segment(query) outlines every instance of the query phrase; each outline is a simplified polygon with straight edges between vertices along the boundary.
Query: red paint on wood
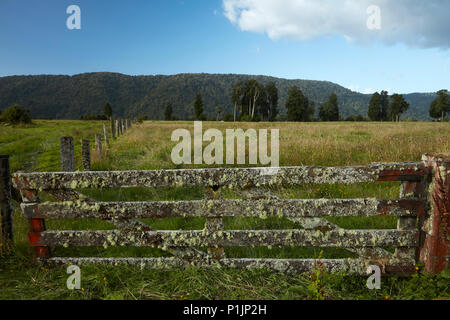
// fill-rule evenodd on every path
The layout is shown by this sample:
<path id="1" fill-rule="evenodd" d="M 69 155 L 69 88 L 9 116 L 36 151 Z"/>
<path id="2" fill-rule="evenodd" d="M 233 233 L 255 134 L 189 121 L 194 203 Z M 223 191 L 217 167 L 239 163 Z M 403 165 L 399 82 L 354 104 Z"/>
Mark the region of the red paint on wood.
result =
<path id="1" fill-rule="evenodd" d="M 450 166 L 450 156 L 440 156 L 424 156 L 424 162 L 433 168 L 433 179 L 431 187 L 431 192 L 429 199 L 431 206 L 428 219 L 425 223 L 425 229 L 426 233 L 423 247 L 421 248 L 420 259 L 425 265 L 425 267 L 428 272 L 436 274 L 449 267 L 448 259 L 450 255 L 450 241 L 449 237 L 450 231 L 450 176 L 449 172 Z"/>
<path id="2" fill-rule="evenodd" d="M 45 224 L 45 220 L 41 219 L 29 219 L 29 225 L 30 229 L 28 235 L 29 240 L 31 246 L 35 248 L 36 258 L 46 258 L 50 257 L 50 251 L 47 245 L 42 243 L 41 238 L 41 232 L 46 230 Z"/>
<path id="3" fill-rule="evenodd" d="M 39 232 L 30 232 L 29 231 L 28 236 L 30 243 L 31 246 L 34 247 L 42 246 L 41 241 L 41 233 Z"/>

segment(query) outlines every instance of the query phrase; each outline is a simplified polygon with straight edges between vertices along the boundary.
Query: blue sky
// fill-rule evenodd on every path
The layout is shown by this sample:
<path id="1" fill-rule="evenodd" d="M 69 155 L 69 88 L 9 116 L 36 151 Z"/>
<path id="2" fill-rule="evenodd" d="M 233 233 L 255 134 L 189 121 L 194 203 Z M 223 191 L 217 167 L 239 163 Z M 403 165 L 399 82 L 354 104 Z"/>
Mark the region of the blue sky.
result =
<path id="1" fill-rule="evenodd" d="M 450 47 L 447 40 L 450 28 L 438 25 L 440 18 L 429 18 L 431 27 L 426 26 L 427 19 L 423 18 L 421 41 L 414 42 L 417 31 L 408 25 L 396 33 L 391 30 L 399 30 L 398 26 L 387 25 L 378 35 L 357 25 L 366 17 L 361 15 L 350 24 L 347 15 L 355 15 L 347 10 L 340 13 L 340 18 L 332 16 L 334 10 L 315 10 L 308 15 L 315 22 L 310 22 L 303 16 L 281 10 L 297 0 L 259 0 L 184 0 L 152 1 L 86 0 L 82 1 L 50 0 L 35 1 L 15 0 L 0 0 L 0 76 L 39 74 L 72 74 L 103 71 L 137 75 L 189 73 L 231 73 L 260 74 L 293 79 L 327 80 L 361 92 L 370 92 L 387 89 L 392 93 L 431 92 L 450 87 Z M 81 8 L 81 30 L 70 30 L 66 28 L 67 7 L 74 4 Z M 389 8 L 385 21 L 389 22 L 389 16 L 402 8 Z M 324 13 L 328 15 L 326 23 L 322 19 Z M 286 26 L 295 31 L 284 32 Z M 276 7 L 276 1 L 285 7 Z M 311 31 L 305 31 L 311 25 Z"/>

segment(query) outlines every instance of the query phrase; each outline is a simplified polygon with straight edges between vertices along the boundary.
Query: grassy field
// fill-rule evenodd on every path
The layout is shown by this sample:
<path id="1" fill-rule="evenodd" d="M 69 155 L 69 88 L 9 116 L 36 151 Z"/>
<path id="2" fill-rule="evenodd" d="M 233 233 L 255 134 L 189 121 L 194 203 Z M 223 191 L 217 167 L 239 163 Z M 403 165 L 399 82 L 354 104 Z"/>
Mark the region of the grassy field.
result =
<path id="1" fill-rule="evenodd" d="M 262 270 L 200 270 L 195 268 L 166 272 L 127 267 L 114 268 L 91 266 L 82 268 L 82 291 L 69 291 L 65 285 L 67 274 L 61 269 L 39 268 L 32 263 L 32 252 L 27 242 L 27 223 L 15 206 L 15 247 L 9 250 L 3 249 L 0 264 L 0 299 L 238 299 L 450 299 L 450 281 L 448 272 L 436 277 L 420 271 L 411 277 L 403 278 L 392 277 L 382 279 L 382 290 L 368 290 L 365 285 L 366 278 L 333 274 L 289 275 Z M 280 166 L 316 165 L 332 166 L 349 165 L 364 165 L 376 162 L 418 161 L 424 153 L 450 151 L 450 124 L 411 122 L 395 124 L 389 123 L 224 123 L 208 122 L 203 125 L 204 129 L 255 128 L 280 129 Z M 77 169 L 80 167 L 80 138 L 93 140 L 94 133 L 102 133 L 102 122 L 90 121 L 36 121 L 34 126 L 26 127 L 0 127 L 0 154 L 10 154 L 12 171 L 57 171 L 59 166 L 59 137 L 69 135 L 75 137 Z M 170 154 L 175 143 L 170 141 L 171 132 L 179 128 L 194 129 L 191 122 L 152 122 L 148 121 L 129 130 L 125 135 L 114 141 L 104 155 L 93 154 L 92 170 L 160 169 L 182 168 L 171 163 Z M 350 185 L 305 185 L 292 188 L 279 188 L 270 190 L 284 198 L 351 198 L 364 197 L 393 198 L 398 197 L 400 184 L 391 182 Z M 164 188 L 134 189 L 80 190 L 85 194 L 102 201 L 173 200 L 204 199 L 203 188 Z M 291 248 L 233 248 L 225 250 L 227 257 L 269 257 L 292 258 L 296 257 L 323 258 L 349 257 L 353 254 L 345 250 L 297 247 Z M 53 253 L 58 256 L 164 256 L 168 254 L 157 249 L 139 248 L 55 248 Z M 275 229 L 298 228 L 296 224 L 284 219 L 228 218 L 224 220 L 226 229 Z M 396 217 L 351 217 L 328 219 L 342 227 L 350 229 L 390 229 L 396 227 Z M 47 229 L 81 230 L 86 229 L 113 229 L 112 225 L 101 220 L 47 220 Z M 204 229 L 204 218 L 171 218 L 159 220 L 147 219 L 143 221 L 159 229 Z M 239 197 L 233 191 L 226 191 L 223 197 L 230 198 Z M 51 200 L 47 194 L 41 193 L 42 200 Z"/>

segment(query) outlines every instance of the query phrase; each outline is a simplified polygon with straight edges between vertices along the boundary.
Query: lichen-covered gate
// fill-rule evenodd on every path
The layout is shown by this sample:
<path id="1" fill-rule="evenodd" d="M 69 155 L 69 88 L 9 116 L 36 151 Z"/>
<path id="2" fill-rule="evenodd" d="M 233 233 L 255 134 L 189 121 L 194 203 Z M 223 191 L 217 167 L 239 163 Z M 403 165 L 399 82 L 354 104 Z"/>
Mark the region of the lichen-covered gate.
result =
<path id="1" fill-rule="evenodd" d="M 368 265 L 380 265 L 383 274 L 408 273 L 413 271 L 429 235 L 421 227 L 429 216 L 429 186 L 432 181 L 433 164 L 441 165 L 443 160 L 439 158 L 434 162 L 394 163 L 352 167 L 281 167 L 274 175 L 266 175 L 267 171 L 263 168 L 242 168 L 101 172 L 19 173 L 13 174 L 13 185 L 21 191 L 23 202 L 21 206 L 24 215 L 30 222 L 29 238 L 40 262 L 57 265 L 94 263 L 115 265 L 130 264 L 145 267 L 164 269 L 194 265 L 204 267 L 267 268 L 285 272 L 304 272 L 312 270 L 318 261 L 313 259 L 225 258 L 223 246 L 312 246 L 345 248 L 358 254 L 359 258 L 347 259 L 321 259 L 320 263 L 326 271 L 365 274 Z M 286 199 L 277 197 L 264 187 L 333 183 L 348 184 L 378 181 L 402 181 L 402 190 L 399 199 Z M 194 186 L 206 187 L 205 200 L 189 201 L 112 202 L 100 202 L 86 197 L 75 190 L 84 188 L 164 187 Z M 71 258 L 51 257 L 50 246 L 150 246 L 160 248 L 171 253 L 174 257 L 154 258 Z M 277 230 L 224 230 L 222 217 L 283 217 L 299 223 L 303 229 Z M 346 230 L 322 218 L 328 216 L 372 216 L 389 215 L 398 217 L 398 228 L 393 230 Z M 45 229 L 45 220 L 59 218 L 99 218 L 113 223 L 118 230 L 88 231 L 51 231 Z M 156 230 L 138 220 L 144 218 L 193 217 L 207 217 L 204 230 L 188 230 L 166 231 Z M 223 188 L 233 188 L 241 193 L 245 199 L 222 199 L 219 192 Z M 58 202 L 40 203 L 38 194 L 41 190 L 52 194 Z M 444 264 L 430 267 L 431 272 L 448 267 Z M 382 247 L 397 247 L 393 254 Z M 448 165 L 445 178 L 448 185 L 450 169 Z M 204 252 L 197 247 L 209 247 Z M 427 263 L 428 250 L 423 260 Z"/>

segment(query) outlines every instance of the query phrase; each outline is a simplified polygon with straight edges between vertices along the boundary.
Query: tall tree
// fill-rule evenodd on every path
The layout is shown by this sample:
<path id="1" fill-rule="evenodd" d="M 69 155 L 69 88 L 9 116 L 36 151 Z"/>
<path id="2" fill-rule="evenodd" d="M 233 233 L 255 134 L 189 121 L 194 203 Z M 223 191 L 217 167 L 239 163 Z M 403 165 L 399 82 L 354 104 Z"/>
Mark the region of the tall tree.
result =
<path id="1" fill-rule="evenodd" d="M 242 102 L 244 91 L 244 85 L 242 81 L 239 81 L 234 84 L 232 94 L 232 102 L 234 106 L 233 117 L 234 117 L 234 121 L 236 121 L 237 111 L 238 107 L 240 107 L 242 106 Z"/>
<path id="2" fill-rule="evenodd" d="M 104 106 L 104 114 L 109 118 L 111 118 L 112 114 L 112 109 L 109 103 L 106 103 Z"/>
<path id="3" fill-rule="evenodd" d="M 309 116 L 308 115 L 308 111 L 310 107 L 310 104 L 308 99 L 297 86 L 292 86 L 288 92 L 288 97 L 286 103 L 288 121 L 308 121 Z"/>
<path id="4" fill-rule="evenodd" d="M 382 119 L 382 110 L 381 97 L 379 93 L 375 92 L 372 96 L 369 104 L 368 113 L 368 117 L 373 121 L 381 121 Z"/>
<path id="5" fill-rule="evenodd" d="M 380 114 L 381 121 L 388 121 L 389 119 L 389 96 L 387 91 L 386 90 L 382 90 L 380 96 L 381 116 Z"/>
<path id="6" fill-rule="evenodd" d="M 330 120 L 333 121 L 339 121 L 340 116 L 339 113 L 339 108 L 337 95 L 334 93 L 330 95 L 328 102 L 330 105 Z"/>
<path id="7" fill-rule="evenodd" d="M 323 121 L 339 121 L 339 109 L 337 95 L 333 93 L 329 97 L 328 101 L 322 104 L 319 110 L 319 118 Z"/>
<path id="8" fill-rule="evenodd" d="M 265 89 L 267 94 L 269 109 L 269 121 L 274 121 L 278 113 L 278 90 L 275 83 L 274 82 L 270 82 L 266 85 Z"/>
<path id="9" fill-rule="evenodd" d="M 443 121 L 447 113 L 450 112 L 450 99 L 447 90 L 441 90 L 437 92 L 438 97 L 432 102 L 430 106 L 429 113 L 431 117 L 437 119 L 441 119 L 441 121 Z"/>
<path id="10" fill-rule="evenodd" d="M 216 107 L 216 121 L 219 121 L 219 119 L 223 112 L 223 106 L 220 106 L 220 105 Z"/>
<path id="11" fill-rule="evenodd" d="M 202 98 L 200 93 L 198 93 L 194 101 L 194 108 L 195 116 L 196 120 L 204 120 L 203 109 L 203 103 Z"/>
<path id="12" fill-rule="evenodd" d="M 169 101 L 166 105 L 165 110 L 164 116 L 165 114 L 165 120 L 168 121 L 172 120 L 173 119 L 172 112 L 173 112 L 172 107 L 172 105 Z"/>
<path id="13" fill-rule="evenodd" d="M 244 91 L 243 104 L 242 102 L 243 108 L 243 113 L 249 115 L 252 120 L 253 120 L 258 112 L 258 104 L 264 99 L 261 99 L 265 91 L 264 86 L 254 79 L 249 79 L 245 84 Z"/>
<path id="14" fill-rule="evenodd" d="M 305 121 L 310 122 L 314 121 L 315 109 L 315 102 L 311 100 L 309 102 L 308 108 L 306 112 L 306 116 Z"/>
<path id="15" fill-rule="evenodd" d="M 321 105 L 319 109 L 319 119 L 322 121 L 330 121 L 329 113 L 330 115 L 329 108 L 330 110 L 329 104 L 330 103 L 326 102 L 322 104 Z"/>
<path id="16" fill-rule="evenodd" d="M 401 114 L 407 110 L 408 110 L 409 106 L 409 105 L 401 94 L 393 94 L 391 98 L 391 103 L 389 107 L 389 112 L 391 120 L 395 122 L 399 122 Z"/>

